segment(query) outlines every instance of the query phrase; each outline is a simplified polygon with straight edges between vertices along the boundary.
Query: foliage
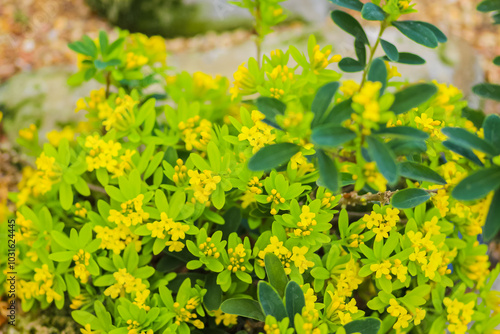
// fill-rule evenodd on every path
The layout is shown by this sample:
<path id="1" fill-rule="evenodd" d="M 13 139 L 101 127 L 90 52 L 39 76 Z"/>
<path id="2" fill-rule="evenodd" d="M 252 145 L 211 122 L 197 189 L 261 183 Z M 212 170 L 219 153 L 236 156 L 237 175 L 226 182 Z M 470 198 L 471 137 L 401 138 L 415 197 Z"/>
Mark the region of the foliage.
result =
<path id="1" fill-rule="evenodd" d="M 86 111 L 87 121 L 67 130 L 50 133 L 49 142 L 39 146 L 36 126 L 20 132 L 19 143 L 36 158 L 36 168 L 26 167 L 18 192 L 8 195 L 17 204 L 18 290 L 23 310 L 71 307 L 74 320 L 82 326 L 82 333 L 246 333 L 408 333 L 493 333 L 500 320 L 497 292 L 490 289 L 500 269 L 491 269 L 481 235 L 490 238 L 498 231 L 500 118 L 491 114 L 479 125 L 461 116 L 466 103 L 460 91 L 450 84 L 397 82 L 399 74 L 393 63 L 420 63 L 418 55 L 398 52 L 397 47 L 382 39 L 383 30 L 393 27 L 416 42 L 432 48 L 447 40 L 437 28 L 425 22 L 398 20 L 414 10 L 410 1 L 383 1 L 331 0 L 335 4 L 360 12 L 363 18 L 381 23 L 377 41 L 370 42 L 358 21 L 345 11 L 333 10 L 331 19 L 353 37 L 357 59 L 332 55 L 332 46 L 320 46 L 311 35 L 305 55 L 292 45 L 241 65 L 236 71 L 232 87 L 226 78 L 199 73 L 166 73 L 164 44 L 159 38 L 123 33 L 112 43 L 103 32 L 96 41 L 86 37 L 69 46 L 81 56 L 80 71 L 69 80 L 72 85 L 93 78 L 107 86 L 78 101 L 75 112 Z M 264 36 L 275 22 L 268 6 L 277 6 L 277 0 L 240 2 L 254 13 Z M 340 80 L 341 74 L 329 67 L 336 62 L 341 70 L 362 72 L 362 81 Z M 374 57 L 379 44 L 387 55 Z M 169 103 L 158 103 L 167 94 Z"/>

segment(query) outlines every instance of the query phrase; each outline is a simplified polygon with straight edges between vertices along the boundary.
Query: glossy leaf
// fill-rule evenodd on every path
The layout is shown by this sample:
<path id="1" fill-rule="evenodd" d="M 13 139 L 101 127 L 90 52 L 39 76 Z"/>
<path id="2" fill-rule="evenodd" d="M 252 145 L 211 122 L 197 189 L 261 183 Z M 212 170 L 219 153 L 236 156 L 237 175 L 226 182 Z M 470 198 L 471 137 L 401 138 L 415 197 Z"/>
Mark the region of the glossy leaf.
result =
<path id="1" fill-rule="evenodd" d="M 380 41 L 383 49 L 389 60 L 390 59 L 392 61 L 398 61 L 399 59 L 399 53 L 397 47 L 391 43 L 383 39 L 381 39 Z"/>
<path id="2" fill-rule="evenodd" d="M 268 170 L 275 168 L 285 163 L 290 160 L 290 158 L 300 151 L 300 146 L 290 143 L 279 143 L 272 145 L 266 146 L 262 148 L 249 160 L 248 164 L 248 168 L 253 171 L 257 171 Z"/>
<path id="3" fill-rule="evenodd" d="M 419 181 L 427 181 L 443 185 L 447 183 L 444 178 L 430 168 L 421 164 L 408 161 L 399 163 L 399 172 L 401 176 Z"/>
<path id="4" fill-rule="evenodd" d="M 480 166 L 484 165 L 474 152 L 470 149 L 456 144 L 456 143 L 449 141 L 443 141 L 442 143 L 445 147 L 454 152 L 458 154 L 463 156 L 476 164 Z"/>
<path id="5" fill-rule="evenodd" d="M 314 114 L 314 118 L 312 122 L 312 127 L 313 127 L 320 123 L 332 100 L 340 85 L 339 82 L 330 82 L 321 87 L 318 91 L 313 101 L 311 108 Z"/>
<path id="6" fill-rule="evenodd" d="M 340 180 L 340 175 L 337 167 L 334 161 L 322 150 L 318 150 L 317 155 L 320 175 L 319 182 L 321 185 L 329 189 L 332 193 L 336 194 L 338 192 Z"/>
<path id="7" fill-rule="evenodd" d="M 484 98 L 491 99 L 496 101 L 500 101 L 500 85 L 496 84 L 483 83 L 481 84 L 475 85 L 472 90 L 477 95 Z"/>
<path id="8" fill-rule="evenodd" d="M 485 224 L 483 228 L 483 237 L 486 242 L 490 241 L 497 235 L 500 230 L 500 189 L 496 190 L 489 208 Z"/>
<path id="9" fill-rule="evenodd" d="M 415 42 L 430 48 L 436 48 L 438 45 L 438 41 L 436 37 L 432 31 L 420 22 L 416 21 L 396 21 L 391 23 L 403 34 L 407 37 Z"/>
<path id="10" fill-rule="evenodd" d="M 280 297 L 284 297 L 285 293 L 285 289 L 288 282 L 288 278 L 284 270 L 281 260 L 273 253 L 266 253 L 264 260 L 265 264 L 265 268 L 267 275 L 269 283 L 274 287 L 280 296 Z"/>
<path id="11" fill-rule="evenodd" d="M 266 116 L 266 119 L 274 123 L 277 115 L 284 115 L 286 108 L 286 104 L 274 98 L 268 97 L 259 97 L 256 102 L 257 109 Z"/>
<path id="12" fill-rule="evenodd" d="M 381 320 L 374 318 L 361 318 L 363 319 L 358 319 L 350 322 L 344 326 L 346 334 L 352 334 L 356 333 L 363 334 L 378 334 L 381 326 Z"/>
<path id="13" fill-rule="evenodd" d="M 314 144 L 319 146 L 332 148 L 336 147 L 353 139 L 356 138 L 356 134 L 351 130 L 344 127 L 332 124 L 327 124 L 316 127 L 312 132 L 311 136 L 311 140 Z"/>
<path id="14" fill-rule="evenodd" d="M 487 154 L 496 155 L 496 149 L 488 142 L 480 138 L 474 134 L 465 129 L 456 127 L 446 127 L 441 129 L 442 133 L 449 137 L 449 141 L 451 141 L 460 146 L 471 149 L 475 149 Z"/>
<path id="15" fill-rule="evenodd" d="M 376 134 L 379 134 L 389 136 L 395 136 L 413 138 L 418 139 L 425 140 L 429 138 L 429 135 L 425 132 L 421 130 L 412 127 L 406 126 L 394 126 L 396 127 L 392 127 L 384 128 L 373 132 Z"/>
<path id="16" fill-rule="evenodd" d="M 498 150 L 500 150 L 500 115 L 492 114 L 487 116 L 484 120 L 483 124 L 484 134 L 484 138 L 494 147 Z"/>
<path id="17" fill-rule="evenodd" d="M 349 73 L 353 73 L 363 71 L 365 67 L 365 65 L 361 63 L 357 60 L 349 57 L 344 57 L 338 64 L 339 68 L 343 71 Z"/>
<path id="18" fill-rule="evenodd" d="M 265 316 L 260 306 L 259 302 L 251 299 L 243 298 L 234 298 L 226 300 L 221 304 L 220 308 L 224 313 L 237 315 L 240 316 L 260 321 L 265 321 Z"/>
<path id="19" fill-rule="evenodd" d="M 387 180 L 391 184 L 395 184 L 398 179 L 398 172 L 394 154 L 386 144 L 382 142 L 374 136 L 367 136 L 366 139 L 368 146 L 368 152 L 371 158 L 375 161 L 380 172 Z"/>
<path id="20" fill-rule="evenodd" d="M 354 44 L 356 55 L 358 59 L 358 63 L 364 66 L 366 66 L 366 46 L 364 42 L 361 39 L 357 38 L 356 37 Z"/>
<path id="21" fill-rule="evenodd" d="M 393 151 L 397 156 L 412 154 L 419 154 L 423 153 L 427 151 L 427 146 L 424 140 L 420 140 L 401 138 L 397 138 L 388 142 L 387 144 Z"/>
<path id="22" fill-rule="evenodd" d="M 448 39 L 447 38 L 445 34 L 438 28 L 432 24 L 422 21 L 418 21 L 419 23 L 427 28 L 432 31 L 436 38 L 439 43 L 446 43 Z"/>
<path id="23" fill-rule="evenodd" d="M 363 7 L 363 3 L 361 1 L 357 0 L 328 0 L 331 2 L 336 5 L 346 8 L 355 10 L 360 11 L 361 11 Z"/>
<path id="24" fill-rule="evenodd" d="M 380 58 L 376 58 L 372 63 L 368 75 L 368 80 L 374 82 L 378 81 L 382 83 L 382 87 L 380 91 L 381 96 L 382 95 L 385 89 L 387 82 L 387 78 L 388 74 L 387 69 L 385 62 L 381 59 Z"/>
<path id="25" fill-rule="evenodd" d="M 272 286 L 266 282 L 260 281 L 257 288 L 257 292 L 260 304 L 265 315 L 270 315 L 275 316 L 276 320 L 280 321 L 287 317 L 287 313 L 284 304 L 276 290 Z"/>
<path id="26" fill-rule="evenodd" d="M 369 2 L 365 3 L 362 9 L 361 13 L 363 18 L 367 20 L 374 21 L 382 21 L 386 18 L 386 14 L 383 10 L 383 9 L 373 3 Z"/>
<path id="27" fill-rule="evenodd" d="M 338 10 L 334 10 L 331 14 L 332 19 L 341 29 L 350 34 L 356 38 L 361 40 L 365 44 L 369 45 L 369 42 L 365 32 L 362 27 L 356 19 L 349 14 L 343 11 Z"/>
<path id="28" fill-rule="evenodd" d="M 419 106 L 424 103 L 428 101 L 433 95 L 437 93 L 437 89 L 436 85 L 423 83 L 410 86 L 400 91 L 395 94 L 395 99 L 390 109 L 397 115 L 408 111 Z"/>
<path id="29" fill-rule="evenodd" d="M 401 52 L 400 51 L 399 56 L 397 61 L 395 61 L 396 63 L 412 65 L 421 65 L 426 63 L 426 61 L 421 57 L 415 54 L 410 53 L 406 52 Z M 391 59 L 386 56 L 382 58 L 386 61 L 390 61 Z"/>
<path id="30" fill-rule="evenodd" d="M 485 197 L 489 192 L 497 190 L 500 186 L 500 167 L 497 166 L 478 170 L 470 174 L 464 179 L 458 183 L 452 191 L 452 195 L 455 199 L 467 201 L 479 199 Z"/>
<path id="31" fill-rule="evenodd" d="M 391 204 L 395 207 L 399 209 L 407 209 L 415 207 L 425 202 L 430 199 L 430 194 L 425 191 L 426 190 L 415 188 L 409 188 L 398 191 L 394 194 L 391 199 Z"/>
<path id="32" fill-rule="evenodd" d="M 478 4 L 477 9 L 478 11 L 483 12 L 489 12 L 493 11 L 500 10 L 500 1 L 498 0 L 485 0 Z"/>
<path id="33" fill-rule="evenodd" d="M 335 105 L 327 115 L 326 115 L 324 123 L 327 124 L 336 124 L 338 125 L 344 121 L 350 118 L 350 116 L 354 111 L 352 108 L 352 99 L 348 99 L 343 101 Z"/>
<path id="34" fill-rule="evenodd" d="M 295 314 L 301 314 L 302 310 L 305 305 L 305 297 L 303 292 L 299 285 L 294 281 L 290 281 L 286 287 L 286 308 L 288 316 L 290 320 L 290 327 L 294 328 L 294 320 Z"/>

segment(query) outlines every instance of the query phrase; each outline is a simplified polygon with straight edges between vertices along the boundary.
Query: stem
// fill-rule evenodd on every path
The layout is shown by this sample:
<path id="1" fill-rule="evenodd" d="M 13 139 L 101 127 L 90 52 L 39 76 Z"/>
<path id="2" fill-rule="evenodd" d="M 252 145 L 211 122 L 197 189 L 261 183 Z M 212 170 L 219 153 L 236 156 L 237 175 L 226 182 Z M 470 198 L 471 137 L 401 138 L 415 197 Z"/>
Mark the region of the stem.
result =
<path id="1" fill-rule="evenodd" d="M 107 195 L 107 194 L 104 188 L 100 186 L 92 184 L 89 183 L 88 185 L 89 189 L 93 191 L 102 193 Z"/>
<path id="2" fill-rule="evenodd" d="M 369 193 L 363 195 L 359 195 L 358 193 L 354 191 L 347 193 L 342 193 L 339 203 L 344 206 L 366 205 L 367 203 L 378 202 L 385 204 L 389 203 L 392 196 L 400 190 L 396 190 L 392 191 L 379 192 L 375 194 Z M 422 189 L 428 193 L 436 193 L 440 190 L 445 188 L 441 188 L 437 189 Z"/>
<path id="3" fill-rule="evenodd" d="M 111 80 L 111 72 L 108 72 L 106 76 L 106 97 L 110 96 L 109 95 L 110 86 Z"/>
<path id="4" fill-rule="evenodd" d="M 374 45 L 370 49 L 370 55 L 368 63 L 363 73 L 363 76 L 362 81 L 360 87 L 360 91 L 366 81 L 367 74 L 368 74 L 371 67 L 376 50 L 379 44 L 383 33 L 387 27 L 387 22 L 384 20 L 381 25 L 381 27 L 376 41 Z"/>

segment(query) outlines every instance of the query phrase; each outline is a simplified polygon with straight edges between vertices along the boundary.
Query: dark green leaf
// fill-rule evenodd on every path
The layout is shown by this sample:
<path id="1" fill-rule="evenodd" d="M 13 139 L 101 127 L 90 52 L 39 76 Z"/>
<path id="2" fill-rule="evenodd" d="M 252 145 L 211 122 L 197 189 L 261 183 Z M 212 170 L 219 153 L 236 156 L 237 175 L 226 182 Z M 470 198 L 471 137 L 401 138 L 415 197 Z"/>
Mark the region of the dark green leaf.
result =
<path id="1" fill-rule="evenodd" d="M 368 146 L 368 151 L 369 155 L 376 163 L 378 168 L 381 173 L 387 180 L 391 184 L 395 184 L 398 179 L 398 172 L 394 154 L 390 148 L 386 144 L 382 142 L 374 136 L 367 136 L 366 139 Z"/>
<path id="2" fill-rule="evenodd" d="M 414 162 L 406 161 L 399 164 L 399 171 L 401 176 L 412 179 L 420 181 L 427 181 L 443 185 L 447 182 L 439 174 L 428 167 Z"/>
<path id="3" fill-rule="evenodd" d="M 311 108 L 314 114 L 314 118 L 311 126 L 313 127 L 320 123 L 332 100 L 340 85 L 338 82 L 330 82 L 321 87 L 318 91 L 313 101 Z"/>
<path id="4" fill-rule="evenodd" d="M 460 115 L 473 123 L 475 127 L 480 128 L 481 128 L 486 117 L 485 116 L 484 112 L 480 110 L 476 110 L 468 107 L 466 107 L 462 109 L 462 115 Z"/>
<path id="5" fill-rule="evenodd" d="M 365 334 L 376 334 L 379 332 L 381 325 L 381 320 L 374 318 L 361 318 L 363 319 L 358 319 L 350 322 L 343 326 L 347 334 L 352 334 L 356 333 Z"/>
<path id="6" fill-rule="evenodd" d="M 349 57 L 344 57 L 346 58 L 342 58 L 338 65 L 341 70 L 348 73 L 353 73 L 363 71 L 365 67 L 365 65 L 361 63 L 357 60 Z"/>
<path id="7" fill-rule="evenodd" d="M 253 171 L 270 170 L 279 166 L 290 160 L 291 156 L 292 157 L 300 151 L 300 147 L 298 145 L 290 143 L 279 143 L 272 145 L 266 146 L 260 149 L 255 155 L 251 157 L 248 163 L 248 168 Z"/>
<path id="8" fill-rule="evenodd" d="M 449 137 L 449 141 L 453 142 L 458 145 L 464 147 L 464 148 L 475 149 L 493 156 L 496 155 L 496 149 L 488 142 L 480 138 L 474 134 L 470 132 L 465 129 L 457 127 L 446 127 L 441 129 L 442 133 Z"/>
<path id="9" fill-rule="evenodd" d="M 331 2 L 336 5 L 346 8 L 355 10 L 360 11 L 361 11 L 363 7 L 363 3 L 361 1 L 357 0 L 328 0 Z"/>
<path id="10" fill-rule="evenodd" d="M 335 105 L 327 115 L 325 118 L 325 124 L 329 124 L 331 123 L 335 124 L 339 124 L 346 120 L 350 118 L 351 115 L 354 111 L 351 106 L 352 104 L 352 99 L 347 99 Z"/>
<path id="11" fill-rule="evenodd" d="M 500 10 L 500 0 L 485 0 L 478 4 L 477 9 L 478 11 L 483 12 L 489 12 L 493 11 Z"/>
<path id="12" fill-rule="evenodd" d="M 424 203 L 430 198 L 430 194 L 425 191 L 426 190 L 415 188 L 408 188 L 399 191 L 394 194 L 391 199 L 391 204 L 395 207 L 399 209 L 407 209 L 415 207 L 420 204 Z"/>
<path id="13" fill-rule="evenodd" d="M 356 38 L 354 44 L 356 55 L 358 59 L 358 62 L 362 65 L 366 65 L 366 46 L 362 40 L 358 38 Z"/>
<path id="14" fill-rule="evenodd" d="M 399 55 L 397 63 L 412 65 L 419 65 L 427 63 L 424 59 L 417 55 L 411 53 L 405 52 L 400 52 Z M 382 58 L 386 61 L 390 61 L 391 59 L 386 56 Z"/>
<path id="15" fill-rule="evenodd" d="M 479 84 L 474 86 L 472 90 L 477 95 L 481 97 L 491 99 L 496 101 L 500 101 L 500 85 L 496 84 L 482 83 L 484 84 Z"/>
<path id="16" fill-rule="evenodd" d="M 429 135 L 425 132 L 412 127 L 406 126 L 395 126 L 397 127 L 392 127 L 384 128 L 373 132 L 376 134 L 386 135 L 391 136 L 398 136 L 412 138 L 425 140 L 428 139 Z"/>
<path id="17" fill-rule="evenodd" d="M 485 197 L 490 192 L 496 190 L 500 187 L 500 167 L 497 166 L 478 170 L 469 175 L 458 184 L 452 191 L 452 195 L 455 199 L 467 201 L 479 199 Z"/>
<path id="18" fill-rule="evenodd" d="M 499 116 L 495 114 L 491 114 L 486 117 L 483 123 L 484 134 L 484 138 L 495 147 L 498 151 L 500 148 L 500 118 Z"/>
<path id="19" fill-rule="evenodd" d="M 390 109 L 397 115 L 408 111 L 419 106 L 424 103 L 428 101 L 433 95 L 437 93 L 437 89 L 436 85 L 423 83 L 410 86 L 400 91 L 395 94 L 395 99 Z"/>
<path id="20" fill-rule="evenodd" d="M 256 320 L 261 321 L 265 321 L 265 316 L 262 311 L 259 303 L 251 299 L 241 298 L 235 298 L 226 300 L 222 303 L 220 307 L 221 311 L 228 314 L 232 314 Z"/>
<path id="21" fill-rule="evenodd" d="M 294 328 L 294 319 L 296 313 L 301 314 L 302 310 L 305 305 L 305 299 L 304 294 L 302 290 L 298 284 L 294 281 L 290 281 L 286 287 L 286 308 L 288 316 L 290 320 L 290 327 Z"/>
<path id="22" fill-rule="evenodd" d="M 374 82 L 378 81 L 382 83 L 382 87 L 380 91 L 381 96 L 382 95 L 385 89 L 387 82 L 387 75 L 388 77 L 387 68 L 385 62 L 381 59 L 380 58 L 376 58 L 372 63 L 368 75 L 368 80 Z"/>
<path id="23" fill-rule="evenodd" d="M 345 12 L 338 10 L 334 10 L 331 14 L 332 20 L 343 30 L 350 34 L 356 38 L 361 40 L 365 44 L 369 45 L 369 42 L 365 32 L 357 20 L 349 14 Z"/>
<path id="24" fill-rule="evenodd" d="M 240 209 L 237 207 L 231 207 L 224 215 L 223 217 L 225 222 L 220 228 L 220 229 L 223 233 L 223 239 L 226 240 L 232 232 L 236 232 L 241 224 L 241 220 L 242 218 Z"/>
<path id="25" fill-rule="evenodd" d="M 472 150 L 456 144 L 456 143 L 449 141 L 446 141 L 442 142 L 443 146 L 456 153 L 463 156 L 476 164 L 480 166 L 484 165 L 478 157 L 474 154 Z"/>
<path id="26" fill-rule="evenodd" d="M 327 188 L 335 194 L 338 192 L 340 180 L 340 176 L 336 165 L 334 161 L 322 150 L 317 151 L 319 170 L 320 174 L 319 183 L 323 186 Z"/>
<path id="27" fill-rule="evenodd" d="M 438 45 L 438 41 L 436 37 L 432 31 L 424 25 L 417 21 L 395 21 L 391 23 L 403 34 L 407 37 L 415 42 L 430 48 L 436 48 Z"/>
<path id="28" fill-rule="evenodd" d="M 493 63 L 494 65 L 499 66 L 500 66 L 500 56 L 498 56 L 494 58 Z"/>
<path id="29" fill-rule="evenodd" d="M 439 29 L 435 26 L 434 25 L 427 22 L 422 21 L 418 21 L 419 23 L 427 28 L 432 31 L 436 38 L 439 43 L 445 43 L 447 42 L 447 38 L 445 34 Z"/>
<path id="30" fill-rule="evenodd" d="M 374 21 L 382 21 L 385 19 L 386 15 L 382 8 L 381 8 L 375 4 L 370 2 L 366 3 L 365 3 L 362 9 L 361 13 L 363 18 L 367 20 Z"/>
<path id="31" fill-rule="evenodd" d="M 278 257 L 273 253 L 266 253 L 264 260 L 265 262 L 265 268 L 267 275 L 269 283 L 273 286 L 281 297 L 283 297 L 285 293 L 285 289 L 288 282 L 288 278 L 284 270 L 282 263 Z"/>
<path id="32" fill-rule="evenodd" d="M 331 124 L 325 124 L 317 127 L 313 129 L 311 136 L 311 140 L 314 144 L 319 146 L 332 148 L 338 146 L 355 138 L 356 138 L 356 134 L 351 130 L 344 127 Z"/>
<path id="33" fill-rule="evenodd" d="M 277 321 L 282 321 L 287 315 L 285 307 L 279 295 L 273 287 L 266 282 L 260 281 L 257 288 L 258 296 L 262 309 L 265 315 L 271 315 L 275 317 Z"/>
<path id="34" fill-rule="evenodd" d="M 259 97 L 256 102 L 257 109 L 265 115 L 266 119 L 274 123 L 277 115 L 283 115 L 286 109 L 286 104 L 274 98 L 268 97 Z"/>
<path id="35" fill-rule="evenodd" d="M 497 189 L 493 197 L 492 201 L 490 205 L 485 224 L 483 228 L 483 237 L 486 242 L 491 241 L 498 233 L 500 229 L 500 189 Z"/>
<path id="36" fill-rule="evenodd" d="M 391 43 L 382 39 L 381 40 L 381 45 L 384 51 L 388 58 L 389 59 L 392 61 L 398 61 L 399 59 L 399 53 L 397 47 Z"/>
<path id="37" fill-rule="evenodd" d="M 394 152 L 397 156 L 412 154 L 419 154 L 423 153 L 427 151 L 427 147 L 425 141 L 421 140 L 415 140 L 403 139 L 397 138 L 390 141 L 387 144 Z"/>
<path id="38" fill-rule="evenodd" d="M 205 305 L 208 310 L 218 310 L 221 304 L 222 300 L 222 291 L 220 285 L 217 284 L 217 273 L 211 273 L 206 276 L 205 283 L 205 288 L 208 290 L 203 299 Z"/>

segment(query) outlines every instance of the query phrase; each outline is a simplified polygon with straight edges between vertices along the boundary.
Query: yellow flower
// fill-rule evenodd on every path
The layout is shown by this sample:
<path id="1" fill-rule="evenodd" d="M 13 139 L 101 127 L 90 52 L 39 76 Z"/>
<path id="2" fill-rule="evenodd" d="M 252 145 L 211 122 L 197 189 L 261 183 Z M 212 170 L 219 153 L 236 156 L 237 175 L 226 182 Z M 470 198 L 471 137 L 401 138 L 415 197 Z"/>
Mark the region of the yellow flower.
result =
<path id="1" fill-rule="evenodd" d="M 307 270 L 312 267 L 314 266 L 314 262 L 310 261 L 306 259 L 305 255 L 308 251 L 308 247 L 306 246 L 300 247 L 294 246 L 292 250 L 293 256 L 292 254 L 291 260 L 294 261 L 294 265 L 299 269 L 299 273 L 302 274 Z"/>
<path id="2" fill-rule="evenodd" d="M 212 175 L 213 172 L 209 170 L 205 170 L 201 173 L 198 171 L 193 170 L 189 170 L 188 173 L 189 178 L 189 183 L 191 187 L 194 191 L 194 198 L 200 203 L 204 204 L 208 203 L 210 195 L 216 190 L 217 186 L 222 180 L 219 175 Z"/>
<path id="3" fill-rule="evenodd" d="M 264 267 L 264 262 L 265 254 L 270 253 L 274 253 L 281 261 L 284 268 L 286 274 L 288 275 L 291 273 L 290 262 L 292 256 L 292 252 L 288 250 L 284 245 L 283 247 L 283 242 L 279 241 L 278 237 L 272 236 L 270 239 L 270 244 L 266 246 L 266 248 L 258 253 L 259 258 L 258 262 L 260 266 Z"/>
<path id="4" fill-rule="evenodd" d="M 452 299 L 445 297 L 443 301 L 444 305 L 447 307 L 447 319 L 449 324 L 447 328 L 451 333 L 460 334 L 465 334 L 468 329 L 468 325 L 472 320 L 472 316 L 474 313 L 474 301 L 472 301 L 467 304 L 462 303 L 457 299 Z"/>
<path id="5" fill-rule="evenodd" d="M 92 331 L 91 329 L 91 325 L 89 324 L 87 324 L 83 327 L 85 328 L 80 329 L 81 333 L 84 334 L 93 334 L 98 332 L 96 331 Z"/>
<path id="6" fill-rule="evenodd" d="M 237 324 L 237 315 L 228 314 L 224 313 L 220 310 L 216 310 L 214 313 L 216 326 L 217 325 L 218 325 L 222 322 L 226 327 L 230 327 L 233 325 Z"/>
<path id="7" fill-rule="evenodd" d="M 350 97 L 354 95 L 355 93 L 359 91 L 360 86 L 356 81 L 352 80 L 346 80 L 342 82 L 342 84 L 339 89 L 344 95 L 346 97 Z"/>
<path id="8" fill-rule="evenodd" d="M 370 268 L 371 271 L 376 273 L 376 278 L 380 278 L 383 276 L 389 279 L 391 278 L 390 271 L 391 265 L 390 261 L 386 260 L 385 260 L 381 263 L 376 264 L 372 264 L 371 263 Z"/>
<path id="9" fill-rule="evenodd" d="M 238 67 L 237 71 L 233 75 L 235 80 L 233 81 L 234 86 L 230 90 L 232 100 L 237 97 L 241 94 L 247 95 L 255 93 L 257 87 L 257 83 L 256 79 L 245 66 L 245 62 Z"/>
<path id="10" fill-rule="evenodd" d="M 336 62 L 338 62 L 343 58 L 339 55 L 333 55 L 329 60 L 328 58 L 331 53 L 331 49 L 328 49 L 323 51 L 321 50 L 319 45 L 315 45 L 313 49 L 313 53 L 311 58 L 310 60 L 311 64 L 311 68 L 312 68 L 315 74 L 319 74 L 319 71 L 324 69 L 330 64 Z"/>
<path id="11" fill-rule="evenodd" d="M 24 139 L 28 141 L 32 141 L 34 139 L 35 135 L 37 132 L 37 127 L 34 125 L 36 124 L 32 124 L 27 128 L 19 130 L 19 136 Z"/>
<path id="12" fill-rule="evenodd" d="M 228 270 L 233 272 L 237 272 L 238 270 L 245 271 L 247 269 L 243 264 L 247 255 L 247 251 L 244 246 L 244 245 L 240 243 L 234 249 L 229 247 L 228 251 L 229 259 L 230 264 L 227 267 Z"/>
<path id="13" fill-rule="evenodd" d="M 205 151 L 209 141 L 211 140 L 212 123 L 205 119 L 201 119 L 199 115 L 187 119 L 184 123 L 184 121 L 179 122 L 178 128 L 181 132 L 181 138 L 185 143 L 186 150 L 191 151 L 195 148 L 201 151 Z"/>
<path id="14" fill-rule="evenodd" d="M 276 138 L 276 134 L 273 133 L 274 131 L 272 127 L 261 121 L 265 116 L 257 110 L 253 110 L 251 115 L 255 125 L 250 128 L 243 126 L 241 132 L 238 136 L 238 140 L 241 141 L 247 140 L 252 148 L 253 146 L 252 152 L 254 154 L 261 148 L 268 144 L 273 144 Z"/>

